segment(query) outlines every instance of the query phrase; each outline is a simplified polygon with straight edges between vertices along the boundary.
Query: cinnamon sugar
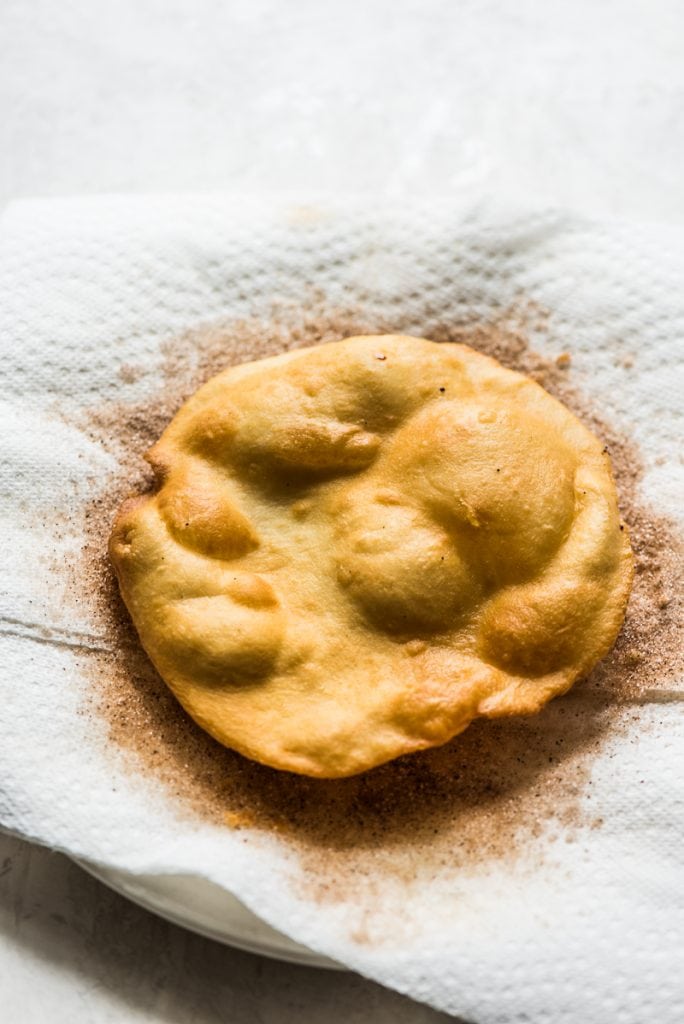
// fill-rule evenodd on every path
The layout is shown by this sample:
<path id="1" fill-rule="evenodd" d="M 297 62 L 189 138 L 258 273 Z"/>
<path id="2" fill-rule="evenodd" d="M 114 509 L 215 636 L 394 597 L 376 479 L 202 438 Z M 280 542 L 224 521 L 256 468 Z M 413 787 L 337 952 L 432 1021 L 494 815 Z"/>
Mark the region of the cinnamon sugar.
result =
<path id="1" fill-rule="evenodd" d="M 439 324 L 428 334 L 436 340 L 464 342 L 537 379 L 589 424 L 608 446 L 637 561 L 637 571 L 626 623 L 612 653 L 582 682 L 535 717 L 475 723 L 446 746 L 406 757 L 349 780 L 317 780 L 277 771 L 248 760 L 216 743 L 184 713 L 142 652 L 105 554 L 113 516 L 124 496 L 150 487 L 152 482 L 142 458 L 182 402 L 208 377 L 232 364 L 355 334 L 401 330 L 401 325 L 372 321 L 353 311 L 279 309 L 270 322 L 252 320 L 210 327 L 167 344 L 158 395 L 139 405 L 105 404 L 89 412 L 86 426 L 93 438 L 113 452 L 121 469 L 85 511 L 85 541 L 73 596 L 88 605 L 109 650 L 82 655 L 94 689 L 87 713 L 107 718 L 113 756 L 127 756 L 131 771 L 151 773 L 177 805 L 225 827 L 277 830 L 297 845 L 306 867 L 309 891 L 322 900 L 340 898 L 353 890 L 361 900 L 376 870 L 390 872 L 405 883 L 447 862 L 460 872 L 481 867 L 486 861 L 541 847 L 534 839 L 544 830 L 572 837 L 575 826 L 601 827 L 601 821 L 584 811 L 592 764 L 599 749 L 629 727 L 639 727 L 639 707 L 645 703 L 684 698 L 668 687 L 682 668 L 680 586 L 683 548 L 672 524 L 642 503 L 639 494 L 641 463 L 631 443 L 598 418 L 569 382 L 569 360 L 545 360 L 528 346 L 529 328 L 544 329 L 544 312 L 529 306 L 503 312 L 495 322 Z M 132 366 L 125 375 L 133 381 L 138 370 Z"/>

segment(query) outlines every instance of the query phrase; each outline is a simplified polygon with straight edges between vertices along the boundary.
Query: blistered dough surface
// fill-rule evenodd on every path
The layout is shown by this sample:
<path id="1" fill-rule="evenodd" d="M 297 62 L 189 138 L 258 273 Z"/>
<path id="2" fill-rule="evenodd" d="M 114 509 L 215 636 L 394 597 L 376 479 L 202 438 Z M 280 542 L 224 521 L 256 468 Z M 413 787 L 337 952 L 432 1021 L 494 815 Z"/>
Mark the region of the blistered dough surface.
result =
<path id="1" fill-rule="evenodd" d="M 631 584 L 632 558 L 626 531 L 621 524 L 608 456 L 600 443 L 569 411 L 534 382 L 465 347 L 400 336 L 356 337 L 228 369 L 208 382 L 184 405 L 148 456 L 160 483 L 155 494 L 126 501 L 116 521 L 109 548 L 125 601 L 150 659 L 192 717 L 221 742 L 272 766 L 326 778 L 354 774 L 410 751 L 445 742 L 477 717 L 532 713 L 587 671 L 610 649 L 620 628 Z"/>

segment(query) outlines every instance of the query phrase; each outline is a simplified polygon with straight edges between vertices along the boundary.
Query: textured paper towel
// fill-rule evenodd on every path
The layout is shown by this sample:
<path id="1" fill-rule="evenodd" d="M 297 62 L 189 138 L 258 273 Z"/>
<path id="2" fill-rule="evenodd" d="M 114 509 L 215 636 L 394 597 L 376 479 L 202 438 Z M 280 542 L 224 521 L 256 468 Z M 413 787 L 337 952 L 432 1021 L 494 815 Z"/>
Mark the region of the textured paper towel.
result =
<path id="1" fill-rule="evenodd" d="M 101 863 L 146 874 L 200 874 L 225 887 L 271 924 L 307 945 L 415 997 L 476 1022 L 679 1022 L 684 1012 L 681 954 L 684 938 L 684 728 L 675 690 L 682 680 L 654 681 L 668 700 L 637 702 L 629 724 L 584 748 L 572 821 L 561 807 L 538 822 L 519 842 L 509 820 L 500 833 L 512 849 L 496 848 L 491 821 L 474 830 L 450 852 L 435 823 L 434 840 L 366 837 L 352 848 L 301 847 L 286 830 L 233 829 L 190 814 L 183 801 L 143 765 L 112 750 L 106 717 L 91 712 L 95 680 L 87 662 L 106 643 L 87 600 L 74 600 L 83 510 L 117 469 L 116 449 L 86 427 L 83 412 L 115 402 L 138 410 L 157 400 L 171 339 L 191 350 L 197 328 L 256 316 L 272 322 L 277 309 L 357 309 L 360 321 L 429 336 L 465 317 L 491 317 L 525 297 L 553 328 L 534 330 L 534 344 L 551 356 L 568 350 L 575 382 L 607 419 L 630 433 L 645 458 L 642 490 L 663 513 L 680 516 L 683 475 L 677 438 L 681 438 L 684 233 L 666 228 L 597 224 L 553 213 L 462 211 L 445 205 L 404 210 L 288 209 L 249 199 L 147 197 L 20 203 L 8 210 L 0 230 L 0 333 L 2 356 L 2 663 L 0 822 L 11 831 Z M 541 801 L 549 779 L 540 771 L 522 783 Z M 563 722 L 568 697 L 548 722 Z M 571 757 L 561 771 L 577 771 Z"/>

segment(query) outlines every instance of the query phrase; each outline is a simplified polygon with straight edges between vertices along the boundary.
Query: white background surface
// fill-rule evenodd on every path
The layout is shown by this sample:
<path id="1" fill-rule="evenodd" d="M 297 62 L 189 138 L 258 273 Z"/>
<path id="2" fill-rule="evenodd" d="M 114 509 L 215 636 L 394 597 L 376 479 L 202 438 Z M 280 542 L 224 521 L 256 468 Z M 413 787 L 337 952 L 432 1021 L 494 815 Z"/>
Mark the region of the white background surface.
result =
<path id="1" fill-rule="evenodd" d="M 603 216 L 683 221 L 684 91 L 684 7 L 678 0 L 550 2 L 546 0 L 349 0 L 345 4 L 316 1 L 121 0 L 117 4 L 5 0 L 0 6 L 0 206 L 17 196 L 128 190 L 198 190 L 277 191 L 304 196 L 346 193 L 406 195 L 518 193 Z M 446 1018 L 355 977 L 283 965 L 227 950 L 168 926 L 109 892 L 60 857 L 4 838 L 0 842 L 0 995 L 4 1018 L 24 1024 L 137 1021 L 172 1022 L 387 1022 L 429 1024 Z"/>

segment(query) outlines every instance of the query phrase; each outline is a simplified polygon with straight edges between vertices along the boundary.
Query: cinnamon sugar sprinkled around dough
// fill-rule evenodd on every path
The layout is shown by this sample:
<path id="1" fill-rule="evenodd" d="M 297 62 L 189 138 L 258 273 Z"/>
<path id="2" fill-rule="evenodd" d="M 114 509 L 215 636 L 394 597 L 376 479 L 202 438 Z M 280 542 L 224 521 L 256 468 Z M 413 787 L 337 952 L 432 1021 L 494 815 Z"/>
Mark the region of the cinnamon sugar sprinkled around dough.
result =
<path id="1" fill-rule="evenodd" d="M 138 381 L 142 377 L 144 372 L 141 367 L 133 366 L 129 364 L 121 364 L 118 371 L 119 377 L 124 384 L 132 384 Z"/>
<path id="2" fill-rule="evenodd" d="M 518 849 L 544 851 L 534 840 L 544 830 L 571 839 L 577 826 L 600 827 L 600 820 L 584 811 L 596 751 L 624 730 L 639 727 L 640 705 L 684 699 L 671 688 L 681 667 L 681 544 L 673 525 L 642 504 L 638 495 L 641 466 L 632 445 L 598 418 L 569 384 L 567 365 L 543 358 L 528 347 L 528 332 L 545 330 L 545 313 L 530 304 L 502 314 L 495 322 L 419 325 L 382 322 L 348 311 L 278 309 L 272 322 L 248 321 L 198 331 L 166 345 L 159 393 L 140 405 L 101 405 L 87 415 L 87 430 L 116 456 L 120 470 L 87 509 L 82 560 L 74 579 L 74 600 L 87 603 L 110 651 L 82 655 L 94 688 L 88 713 L 108 721 L 112 757 L 128 756 L 131 771 L 152 774 L 179 806 L 226 827 L 277 830 L 298 846 L 307 872 L 308 893 L 332 901 L 353 893 L 359 903 L 372 892 L 373 876 L 379 870 L 407 884 L 448 864 L 458 871 L 476 870 L 493 858 L 513 857 Z M 218 745 L 183 712 L 143 653 L 122 602 L 105 551 L 113 517 L 123 498 L 152 485 L 143 456 L 181 404 L 202 382 L 228 365 L 358 333 L 418 332 L 435 340 L 464 342 L 537 379 L 603 437 L 609 449 L 637 561 L 637 573 L 627 621 L 613 651 L 588 678 L 534 717 L 476 722 L 446 746 L 405 757 L 355 778 L 336 780 L 309 779 L 264 767 Z"/>

